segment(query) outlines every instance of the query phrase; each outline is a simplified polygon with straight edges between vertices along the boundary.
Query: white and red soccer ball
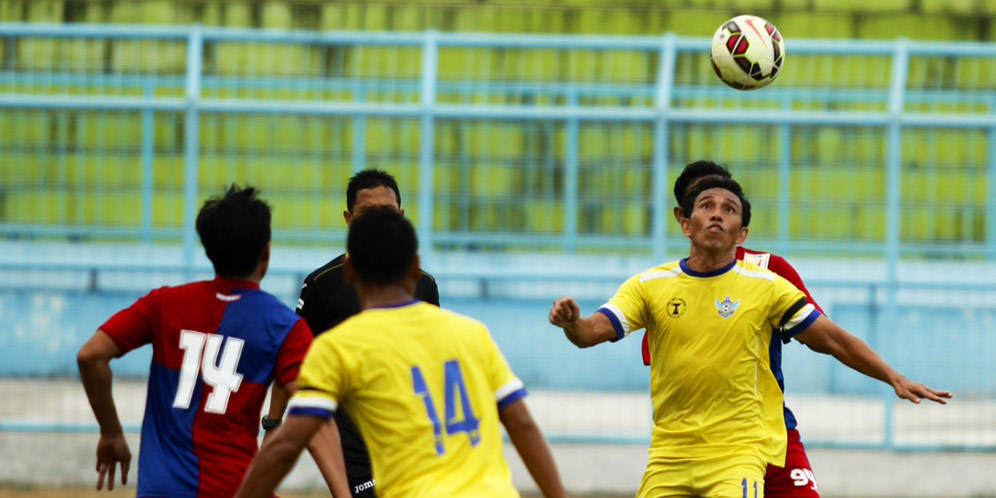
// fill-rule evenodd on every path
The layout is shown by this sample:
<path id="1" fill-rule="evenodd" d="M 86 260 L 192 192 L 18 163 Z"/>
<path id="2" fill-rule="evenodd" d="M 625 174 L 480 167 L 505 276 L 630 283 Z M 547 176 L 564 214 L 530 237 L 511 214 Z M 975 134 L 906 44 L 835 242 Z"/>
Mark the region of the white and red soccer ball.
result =
<path id="1" fill-rule="evenodd" d="M 760 17 L 749 15 L 742 15 L 733 18 L 721 25 L 712 39 L 711 54 L 712 65 L 717 75 L 725 84 L 740 90 L 752 90 L 766 86 L 778 76 L 785 58 L 784 42 L 775 25 Z"/>

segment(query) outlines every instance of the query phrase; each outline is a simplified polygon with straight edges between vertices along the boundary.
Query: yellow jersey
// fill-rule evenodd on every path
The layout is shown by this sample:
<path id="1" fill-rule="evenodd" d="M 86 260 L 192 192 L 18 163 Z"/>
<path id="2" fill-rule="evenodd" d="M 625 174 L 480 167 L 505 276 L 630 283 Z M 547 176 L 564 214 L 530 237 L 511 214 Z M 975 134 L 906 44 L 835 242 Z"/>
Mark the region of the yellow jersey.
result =
<path id="1" fill-rule="evenodd" d="M 396 306 L 367 309 L 316 338 L 300 370 L 297 391 L 289 403 L 289 414 L 330 417 L 337 407 L 343 407 L 357 426 L 369 450 L 378 496 L 385 498 L 400 496 L 517 496 L 502 450 L 502 434 L 499 428 L 498 409 L 525 396 L 524 384 L 514 375 L 485 326 L 477 321 L 416 300 Z"/>
<path id="2" fill-rule="evenodd" d="M 783 395 L 770 368 L 769 348 L 775 330 L 785 339 L 804 330 L 820 315 L 803 293 L 782 277 L 748 262 L 736 261 L 722 269 L 707 273 L 693 271 L 681 260 L 650 269 L 628 279 L 609 302 L 598 310 L 610 319 L 620 339 L 635 330 L 647 328 L 651 355 L 651 390 L 654 418 L 650 455 L 652 463 L 655 458 L 711 458 L 722 455 L 760 457 L 766 463 L 785 465 L 786 435 L 782 409 Z"/>

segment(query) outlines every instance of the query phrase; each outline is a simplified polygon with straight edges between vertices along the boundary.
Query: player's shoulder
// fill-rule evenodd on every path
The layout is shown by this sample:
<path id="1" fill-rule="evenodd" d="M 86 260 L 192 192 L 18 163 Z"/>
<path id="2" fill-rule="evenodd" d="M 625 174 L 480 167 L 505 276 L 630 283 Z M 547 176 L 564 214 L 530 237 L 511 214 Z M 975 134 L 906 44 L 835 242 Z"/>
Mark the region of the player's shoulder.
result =
<path id="1" fill-rule="evenodd" d="M 343 273 L 343 267 L 345 260 L 345 254 L 341 254 L 313 271 L 305 278 L 304 283 L 307 285 L 313 285 L 333 281 L 338 281 L 341 277 Z"/>
<path id="2" fill-rule="evenodd" d="M 423 302 L 419 306 L 419 313 L 424 313 L 428 323 L 431 323 L 434 328 L 443 332 L 449 340 L 473 345 L 470 349 L 486 348 L 491 339 L 491 332 L 485 323 L 475 318 Z"/>
<path id="3" fill-rule="evenodd" d="M 420 268 L 420 281 L 431 284 L 436 285 L 436 280 L 433 275 Z"/>
<path id="4" fill-rule="evenodd" d="M 742 247 L 738 247 L 737 252 L 737 258 L 742 260 L 754 263 L 762 268 L 767 269 L 779 275 L 787 278 L 786 274 L 790 274 L 797 273 L 794 268 L 784 257 L 774 253 L 758 251 Z"/>
<path id="5" fill-rule="evenodd" d="M 632 281 L 641 283 L 645 283 L 651 281 L 665 279 L 671 279 L 680 276 L 683 272 L 679 260 L 677 260 L 655 266 L 642 271 L 632 277 Z"/>
<path id="6" fill-rule="evenodd" d="M 753 279 L 771 282 L 775 281 L 778 275 L 768 269 L 748 260 L 738 260 L 732 271 L 748 279 Z"/>
<path id="7" fill-rule="evenodd" d="M 419 303 L 420 311 L 430 315 L 437 319 L 466 324 L 468 327 L 487 329 L 486 325 L 481 321 L 475 318 L 456 312 L 424 303 Z"/>
<path id="8" fill-rule="evenodd" d="M 335 332 L 341 329 L 358 330 L 363 335 L 368 328 L 382 326 L 386 328 L 393 329 L 398 320 L 414 319 L 421 323 L 425 323 L 427 327 L 450 330 L 457 330 L 486 328 L 483 322 L 462 314 L 420 301 L 415 300 L 409 304 L 387 309 L 367 310 L 349 318 L 336 327 Z"/>
<path id="9" fill-rule="evenodd" d="M 736 256 L 738 260 L 749 262 L 766 269 L 770 267 L 772 260 L 780 258 L 779 256 L 771 253 L 754 250 L 739 246 L 737 248 L 737 252 Z"/>
<path id="10" fill-rule="evenodd" d="M 176 301 L 187 302 L 200 299 L 206 296 L 213 296 L 215 293 L 215 286 L 213 280 L 201 280 L 173 286 L 162 286 L 151 290 L 146 297 L 168 303 Z"/>
<path id="11" fill-rule="evenodd" d="M 253 317 L 274 330 L 282 331 L 289 330 L 301 319 L 295 312 L 276 296 L 262 289 L 239 289 L 238 294 L 239 299 L 231 302 L 239 307 L 239 313 Z"/>

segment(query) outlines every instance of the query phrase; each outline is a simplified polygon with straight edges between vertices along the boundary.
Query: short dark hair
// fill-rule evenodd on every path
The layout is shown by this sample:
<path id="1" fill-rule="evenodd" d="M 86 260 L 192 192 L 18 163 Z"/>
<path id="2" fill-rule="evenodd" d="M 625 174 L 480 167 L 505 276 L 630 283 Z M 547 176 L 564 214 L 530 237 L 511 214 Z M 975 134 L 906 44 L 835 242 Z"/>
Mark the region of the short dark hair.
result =
<path id="1" fill-rule="evenodd" d="M 676 202 L 681 205 L 686 193 L 691 185 L 698 179 L 708 176 L 717 176 L 725 178 L 732 178 L 730 171 L 724 166 L 711 161 L 700 160 L 688 164 L 674 182 L 673 191 Z"/>
<path id="2" fill-rule="evenodd" d="M 241 188 L 233 183 L 222 196 L 209 198 L 201 208 L 196 220 L 196 229 L 206 253 L 214 267 L 216 274 L 225 277 L 245 277 L 251 275 L 258 265 L 262 254 L 271 237 L 271 207 L 258 196 L 259 191 L 251 186 Z"/>
<path id="3" fill-rule="evenodd" d="M 390 284 L 402 280 L 416 257 L 418 246 L 417 236 L 411 223 L 399 212 L 388 207 L 372 207 L 354 220 L 350 227 L 347 240 L 347 251 L 353 267 L 361 281 L 382 285 Z"/>
<path id="4" fill-rule="evenodd" d="M 377 169 L 365 169 L 355 174 L 350 178 L 347 188 L 347 210 L 351 213 L 355 204 L 358 192 L 361 190 L 374 188 L 382 186 L 389 188 L 394 191 L 399 207 L 401 203 L 401 195 L 396 181 L 394 177 L 385 171 Z"/>
<path id="5" fill-rule="evenodd" d="M 724 189 L 729 191 L 738 197 L 742 205 L 742 227 L 748 227 L 751 216 L 751 206 L 739 183 L 732 179 L 714 176 L 710 176 L 695 184 L 691 191 L 682 199 L 681 208 L 686 216 L 690 216 L 692 212 L 696 198 L 703 192 L 710 189 L 717 188 Z"/>

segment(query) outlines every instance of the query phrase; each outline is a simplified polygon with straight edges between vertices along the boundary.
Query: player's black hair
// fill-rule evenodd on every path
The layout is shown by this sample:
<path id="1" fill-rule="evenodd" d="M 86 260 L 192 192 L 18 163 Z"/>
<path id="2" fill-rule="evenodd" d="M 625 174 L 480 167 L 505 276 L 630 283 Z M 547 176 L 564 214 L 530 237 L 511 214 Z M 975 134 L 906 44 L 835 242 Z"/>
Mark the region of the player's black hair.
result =
<path id="1" fill-rule="evenodd" d="M 700 194 L 706 190 L 717 188 L 726 189 L 738 197 L 742 205 L 742 227 L 748 227 L 751 216 L 751 206 L 739 183 L 732 179 L 715 176 L 710 176 L 695 184 L 691 190 L 682 200 L 681 207 L 686 216 L 690 216 L 696 199 Z"/>
<path id="2" fill-rule="evenodd" d="M 347 188 L 347 210 L 351 213 L 355 204 L 358 192 L 361 190 L 374 188 L 382 186 L 389 188 L 395 192 L 399 207 L 401 203 L 401 195 L 396 181 L 394 177 L 385 171 L 377 169 L 366 169 L 356 173 L 349 181 Z"/>
<path id="3" fill-rule="evenodd" d="M 717 176 L 725 178 L 732 178 L 730 171 L 724 166 L 711 161 L 704 160 L 700 160 L 687 164 L 681 173 L 676 179 L 673 186 L 673 191 L 676 202 L 681 205 L 685 194 L 693 183 L 699 179 L 708 176 Z"/>
<path id="4" fill-rule="evenodd" d="M 385 285 L 395 283 L 403 279 L 416 257 L 418 246 L 417 236 L 411 223 L 399 212 L 389 207 L 372 207 L 354 220 L 350 227 L 347 239 L 347 247 L 348 255 L 360 280 L 366 282 L 379 285 Z"/>
<path id="5" fill-rule="evenodd" d="M 256 268 L 262 254 L 271 237 L 271 207 L 258 196 L 259 191 L 253 187 L 240 188 L 237 184 L 232 184 L 224 195 L 208 199 L 199 211 L 196 221 L 196 228 L 207 255 L 214 267 L 216 274 L 220 276 L 237 278 L 250 276 Z"/>

